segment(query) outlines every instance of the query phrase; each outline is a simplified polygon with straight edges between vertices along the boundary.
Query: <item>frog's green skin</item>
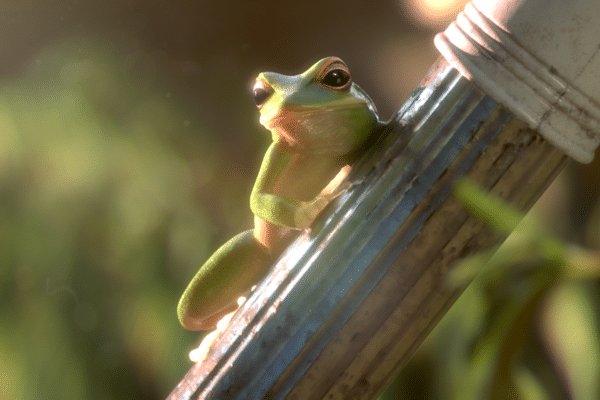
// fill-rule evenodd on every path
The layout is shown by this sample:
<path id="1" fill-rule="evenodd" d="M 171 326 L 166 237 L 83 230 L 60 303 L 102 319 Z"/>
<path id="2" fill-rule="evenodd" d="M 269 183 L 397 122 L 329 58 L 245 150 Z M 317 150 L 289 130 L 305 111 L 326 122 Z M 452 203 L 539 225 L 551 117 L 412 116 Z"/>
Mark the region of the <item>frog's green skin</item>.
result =
<path id="1" fill-rule="evenodd" d="M 383 125 L 370 98 L 352 80 L 347 67 L 339 58 L 329 57 L 319 61 L 301 75 L 289 76 L 268 72 L 259 74 L 254 89 L 254 99 L 260 111 L 260 122 L 271 131 L 273 141 L 265 155 L 250 198 L 251 209 L 255 217 L 255 228 L 237 235 L 216 251 L 200 269 L 189 285 L 179 302 L 178 315 L 181 325 L 190 330 L 212 330 L 220 318 L 237 307 L 236 298 L 246 294 L 267 273 L 275 260 L 301 229 L 307 229 L 316 217 L 330 201 L 349 187 L 350 183 L 340 184 L 350 171 L 349 163 L 360 153 L 366 140 Z"/>

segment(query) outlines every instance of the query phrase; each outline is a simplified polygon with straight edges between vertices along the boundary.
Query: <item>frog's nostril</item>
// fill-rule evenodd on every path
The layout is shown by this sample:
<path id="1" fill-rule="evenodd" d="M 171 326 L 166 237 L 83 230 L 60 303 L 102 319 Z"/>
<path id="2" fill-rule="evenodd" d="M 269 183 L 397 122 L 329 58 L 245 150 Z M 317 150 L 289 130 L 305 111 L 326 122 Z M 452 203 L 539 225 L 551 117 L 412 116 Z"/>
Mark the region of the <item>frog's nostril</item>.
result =
<path id="1" fill-rule="evenodd" d="M 272 91 L 267 90 L 264 88 L 258 86 L 254 88 L 253 93 L 253 98 L 256 105 L 259 109 L 261 108 L 271 95 Z"/>

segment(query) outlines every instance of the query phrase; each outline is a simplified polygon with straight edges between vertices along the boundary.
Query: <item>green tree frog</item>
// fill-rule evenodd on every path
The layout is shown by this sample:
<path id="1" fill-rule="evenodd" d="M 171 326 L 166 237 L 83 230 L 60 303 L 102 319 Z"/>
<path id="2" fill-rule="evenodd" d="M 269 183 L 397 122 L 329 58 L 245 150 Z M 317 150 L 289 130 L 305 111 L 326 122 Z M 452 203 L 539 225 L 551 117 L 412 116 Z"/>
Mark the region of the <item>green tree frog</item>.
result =
<path id="1" fill-rule="evenodd" d="M 254 228 L 235 236 L 215 252 L 199 270 L 185 291 L 178 305 L 178 316 L 182 325 L 189 330 L 213 330 L 219 319 L 237 308 L 236 298 L 247 294 L 267 273 L 276 259 L 300 230 L 307 229 L 329 202 L 351 186 L 344 181 L 350 170 L 350 163 L 364 151 L 366 140 L 374 135 L 383 125 L 379 120 L 374 104 L 367 94 L 353 82 L 348 68 L 343 61 L 335 57 L 321 59 L 301 75 L 288 76 L 270 72 L 262 73 L 257 77 L 253 92 L 254 100 L 260 112 L 260 122 L 271 132 L 273 141 L 266 153 L 250 197 L 250 204 L 254 217 Z"/>

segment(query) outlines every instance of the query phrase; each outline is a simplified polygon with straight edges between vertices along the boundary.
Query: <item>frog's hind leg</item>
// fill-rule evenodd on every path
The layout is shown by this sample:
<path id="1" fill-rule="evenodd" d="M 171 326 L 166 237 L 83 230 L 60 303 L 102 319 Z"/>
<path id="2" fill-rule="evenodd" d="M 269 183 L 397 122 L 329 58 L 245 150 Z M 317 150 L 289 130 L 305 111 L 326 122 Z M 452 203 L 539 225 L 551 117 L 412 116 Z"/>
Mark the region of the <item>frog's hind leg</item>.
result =
<path id="1" fill-rule="evenodd" d="M 215 328 L 218 321 L 225 315 L 237 309 L 237 298 L 247 294 L 250 290 L 269 270 L 272 265 L 274 257 L 253 237 L 253 229 L 237 235 L 222 246 L 212 255 L 200 269 L 188 286 L 181 298 L 178 305 L 178 316 L 181 323 L 187 330 L 210 330 Z"/>

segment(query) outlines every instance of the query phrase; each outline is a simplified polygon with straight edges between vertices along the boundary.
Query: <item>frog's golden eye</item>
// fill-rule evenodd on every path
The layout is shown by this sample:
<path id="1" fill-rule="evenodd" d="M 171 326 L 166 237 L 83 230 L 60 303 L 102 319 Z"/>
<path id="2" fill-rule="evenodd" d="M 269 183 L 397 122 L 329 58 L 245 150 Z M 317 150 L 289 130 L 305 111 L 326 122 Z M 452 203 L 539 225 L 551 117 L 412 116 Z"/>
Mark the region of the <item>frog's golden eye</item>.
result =
<path id="1" fill-rule="evenodd" d="M 332 90 L 339 91 L 345 91 L 349 90 L 352 84 L 351 76 L 349 71 L 345 64 L 344 65 L 341 61 L 337 61 L 330 64 L 325 68 L 320 75 L 318 82 L 324 86 Z"/>

